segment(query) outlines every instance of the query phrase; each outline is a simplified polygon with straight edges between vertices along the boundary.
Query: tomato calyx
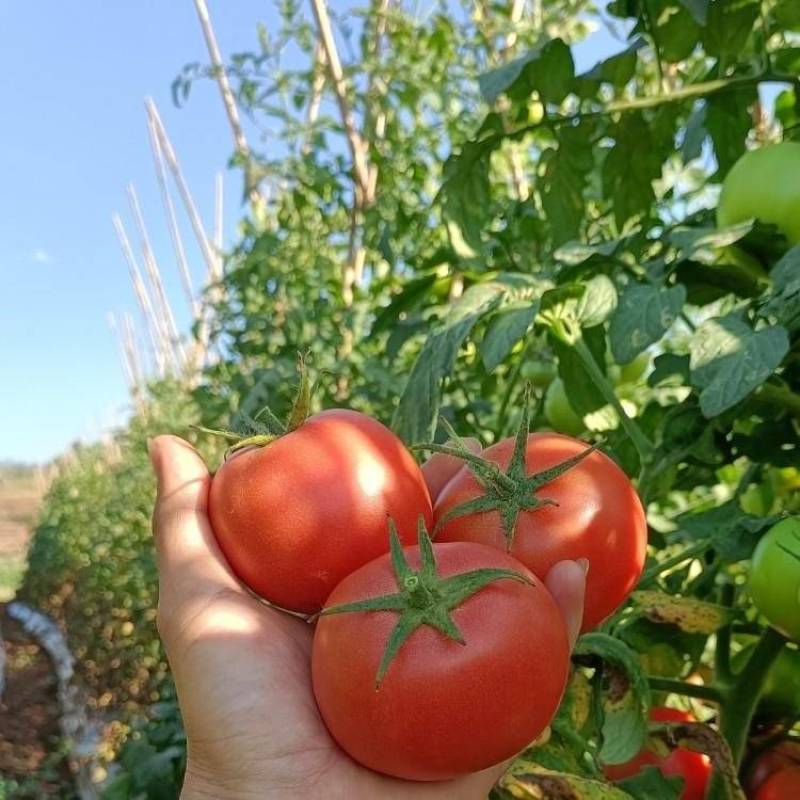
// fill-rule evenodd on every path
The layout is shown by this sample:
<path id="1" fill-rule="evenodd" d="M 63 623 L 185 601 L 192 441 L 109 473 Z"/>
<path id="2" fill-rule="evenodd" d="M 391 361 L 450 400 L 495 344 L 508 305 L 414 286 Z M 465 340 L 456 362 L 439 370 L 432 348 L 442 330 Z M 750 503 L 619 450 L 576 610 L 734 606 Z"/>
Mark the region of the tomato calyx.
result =
<path id="1" fill-rule="evenodd" d="M 309 415 L 312 398 L 317 384 L 312 385 L 310 381 L 304 355 L 299 353 L 298 359 L 299 387 L 285 424 L 268 407 L 264 407 L 251 418 L 246 418 L 248 432 L 242 433 L 236 431 L 212 429 L 201 426 L 192 426 L 198 431 L 227 439 L 231 444 L 224 453 L 226 459 L 238 451 L 250 447 L 264 447 L 284 435 L 293 431 L 301 426 Z"/>
<path id="2" fill-rule="evenodd" d="M 497 465 L 468 450 L 462 440 L 446 420 L 441 421 L 452 441 L 452 445 L 425 444 L 412 446 L 411 450 L 421 450 L 445 454 L 462 459 L 484 489 L 484 494 L 448 510 L 437 522 L 433 536 L 449 521 L 463 516 L 494 511 L 500 512 L 502 528 L 507 544 L 507 551 L 512 549 L 518 516 L 524 511 L 531 512 L 544 506 L 558 506 L 557 501 L 538 496 L 536 492 L 575 466 L 597 449 L 598 445 L 587 446 L 584 451 L 552 467 L 530 475 L 527 474 L 527 440 L 530 424 L 530 387 L 526 391 L 521 421 L 517 431 L 513 453 L 506 472 L 502 471 Z"/>
<path id="3" fill-rule="evenodd" d="M 412 569 L 403 550 L 394 521 L 389 520 L 391 561 L 399 592 L 373 597 L 358 601 L 324 608 L 316 617 L 345 613 L 391 611 L 399 613 L 399 618 L 386 645 L 376 676 L 375 689 L 379 688 L 391 664 L 403 645 L 418 628 L 425 625 L 434 628 L 448 638 L 462 645 L 466 645 L 466 640 L 453 619 L 451 612 L 492 582 L 507 579 L 534 585 L 528 577 L 512 570 L 497 568 L 482 568 L 444 578 L 437 574 L 436 561 L 431 540 L 425 528 L 424 520 L 419 519 L 418 536 L 421 565 L 419 570 Z"/>

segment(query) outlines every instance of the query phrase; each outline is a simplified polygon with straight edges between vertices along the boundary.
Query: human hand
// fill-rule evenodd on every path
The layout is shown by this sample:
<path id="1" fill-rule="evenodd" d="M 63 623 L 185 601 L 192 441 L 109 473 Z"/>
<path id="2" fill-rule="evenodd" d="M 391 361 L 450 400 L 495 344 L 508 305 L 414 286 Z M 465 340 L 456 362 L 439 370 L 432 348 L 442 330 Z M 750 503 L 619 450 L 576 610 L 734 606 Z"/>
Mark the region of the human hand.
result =
<path id="1" fill-rule="evenodd" d="M 171 665 L 187 735 L 188 757 L 182 800 L 294 798 L 423 800 L 484 798 L 508 765 L 502 765 L 446 783 L 413 783 L 380 775 L 355 764 L 331 739 L 318 712 L 311 688 L 310 664 L 313 629 L 307 622 L 266 606 L 247 591 L 234 576 L 216 543 L 206 512 L 210 477 L 203 460 L 190 445 L 176 437 L 160 436 L 150 443 L 151 460 L 159 483 L 154 522 L 159 574 L 158 626 Z M 563 561 L 552 568 L 545 582 L 563 612 L 571 643 L 577 638 L 582 618 L 586 565 Z M 461 467 L 460 461 L 436 454 L 422 468 L 433 498 Z M 477 441 L 466 440 L 471 449 L 479 450 Z"/>

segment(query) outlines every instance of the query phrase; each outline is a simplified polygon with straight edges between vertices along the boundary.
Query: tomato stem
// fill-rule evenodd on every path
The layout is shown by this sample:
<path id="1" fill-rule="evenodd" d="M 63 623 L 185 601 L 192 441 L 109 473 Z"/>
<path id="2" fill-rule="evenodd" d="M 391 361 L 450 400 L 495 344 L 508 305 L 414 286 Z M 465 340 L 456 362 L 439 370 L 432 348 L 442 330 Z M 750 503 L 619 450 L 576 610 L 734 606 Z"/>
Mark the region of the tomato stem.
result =
<path id="1" fill-rule="evenodd" d="M 648 676 L 648 681 L 651 688 L 657 691 L 662 691 L 717 703 L 721 702 L 723 698 L 723 694 L 717 686 L 711 685 L 700 685 L 688 683 L 680 680 L 652 676 Z"/>
<path id="2" fill-rule="evenodd" d="M 731 630 L 730 622 L 717 631 L 715 649 L 715 679 L 722 684 L 729 683 L 732 677 L 730 660 Z M 732 607 L 735 597 L 735 587 L 731 582 L 727 582 L 722 585 L 720 592 L 720 604 L 728 608 Z"/>

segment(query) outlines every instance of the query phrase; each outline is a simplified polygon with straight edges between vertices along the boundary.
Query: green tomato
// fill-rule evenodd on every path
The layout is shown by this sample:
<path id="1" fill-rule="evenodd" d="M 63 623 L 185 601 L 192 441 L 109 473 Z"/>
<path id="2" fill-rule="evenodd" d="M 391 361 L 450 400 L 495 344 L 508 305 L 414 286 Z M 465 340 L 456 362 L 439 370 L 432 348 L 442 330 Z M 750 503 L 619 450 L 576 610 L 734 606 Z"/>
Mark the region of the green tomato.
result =
<path id="1" fill-rule="evenodd" d="M 573 435 L 577 435 L 584 431 L 585 427 L 582 419 L 571 406 L 567 397 L 564 384 L 561 378 L 556 378 L 549 386 L 545 395 L 544 406 L 545 415 L 550 425 L 558 432 Z"/>
<path id="2" fill-rule="evenodd" d="M 745 153 L 730 170 L 724 180 L 717 208 L 717 222 L 720 227 L 727 227 L 751 218 L 756 218 L 765 223 L 773 224 L 784 234 L 791 245 L 800 243 L 800 143 L 784 142 L 779 144 L 759 148 Z"/>
<path id="3" fill-rule="evenodd" d="M 549 386 L 556 376 L 557 372 L 555 365 L 549 362 L 537 361 L 525 361 L 520 370 L 520 374 L 523 379 L 529 382 L 535 387 L 542 388 Z"/>
<path id="4" fill-rule="evenodd" d="M 794 720 L 800 713 L 800 649 L 791 643 L 783 649 L 767 674 L 756 714 L 759 719 L 772 721 L 779 720 Z M 733 657 L 731 665 L 736 674 L 742 670 L 756 645 L 750 644 Z"/>
<path id="5" fill-rule="evenodd" d="M 750 570 L 749 585 L 754 604 L 772 626 L 791 639 L 800 640 L 800 517 L 790 517 L 776 524 L 759 542 L 753 554 Z"/>

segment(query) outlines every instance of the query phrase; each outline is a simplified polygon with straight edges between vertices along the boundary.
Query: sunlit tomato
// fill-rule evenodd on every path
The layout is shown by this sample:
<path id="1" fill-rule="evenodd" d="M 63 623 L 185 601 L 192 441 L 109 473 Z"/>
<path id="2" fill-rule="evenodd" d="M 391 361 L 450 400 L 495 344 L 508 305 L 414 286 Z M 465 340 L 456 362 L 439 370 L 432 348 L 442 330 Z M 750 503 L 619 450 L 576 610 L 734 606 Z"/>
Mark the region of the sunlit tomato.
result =
<path id="1" fill-rule="evenodd" d="M 516 518 L 509 551 L 542 579 L 555 563 L 562 560 L 585 558 L 589 561 L 583 631 L 593 628 L 619 607 L 637 583 L 643 567 L 647 542 L 647 528 L 644 510 L 632 484 L 620 467 L 602 452 L 594 451 L 570 469 L 525 497 L 551 502 L 530 510 L 521 510 Z M 471 466 L 462 469 L 439 495 L 434 508 L 437 541 L 474 541 L 509 550 L 509 540 L 503 514 L 497 510 L 470 513 L 443 521 L 444 517 L 459 506 L 486 495 L 486 490 L 474 475 Z M 527 437 L 526 472 L 528 476 L 551 468 L 585 451 L 588 446 L 580 440 L 554 433 L 532 433 Z M 510 437 L 485 450 L 481 456 L 507 471 L 516 441 Z"/>
<path id="2" fill-rule="evenodd" d="M 376 679 L 390 639 L 401 618 L 401 610 L 355 611 L 320 617 L 315 633 L 312 657 L 313 686 L 319 709 L 331 735 L 353 759 L 375 771 L 412 780 L 442 780 L 484 769 L 514 756 L 541 733 L 556 713 L 568 676 L 569 650 L 565 626 L 556 603 L 543 584 L 512 557 L 493 548 L 471 543 L 433 544 L 440 579 L 450 579 L 476 570 L 499 569 L 526 576 L 530 583 L 504 578 L 492 582 L 452 606 L 440 583 L 435 591 L 424 591 L 411 603 L 416 614 L 436 609 L 436 626 L 422 623 L 403 640 L 378 685 Z M 344 579 L 327 601 L 325 609 L 401 592 L 403 586 L 415 585 L 397 577 L 388 554 L 373 561 Z M 462 644 L 441 631 L 443 616 L 449 616 L 463 640 Z M 403 551 L 420 580 L 420 547 Z"/>
<path id="3" fill-rule="evenodd" d="M 717 208 L 717 219 L 720 227 L 726 227 L 751 218 L 775 225 L 787 238 L 790 244 L 800 243 L 800 143 L 785 142 L 749 151 L 742 156 L 730 170 L 724 180 Z"/>
<path id="4" fill-rule="evenodd" d="M 604 773 L 609 780 L 618 781 L 634 776 L 646 766 L 655 766 L 667 777 L 677 776 L 683 779 L 683 788 L 679 800 L 703 800 L 712 769 L 711 761 L 707 756 L 685 748 L 675 748 L 666 758 L 661 758 L 649 749 L 645 749 L 637 756 L 625 764 L 604 766 Z M 651 710 L 650 717 L 651 721 L 664 723 L 675 722 L 694 722 L 692 715 L 686 712 L 666 707 L 656 707 Z"/>
<path id="5" fill-rule="evenodd" d="M 762 784 L 755 796 L 755 800 L 797 800 L 800 796 L 800 767 L 791 767 L 775 773 Z"/>
<path id="6" fill-rule="evenodd" d="M 582 417 L 570 406 L 563 381 L 557 377 L 549 386 L 545 395 L 544 406 L 545 416 L 548 422 L 557 432 L 575 435 L 585 430 L 585 426 Z"/>
<path id="7" fill-rule="evenodd" d="M 754 603 L 770 624 L 787 636 L 800 642 L 800 517 L 791 517 L 778 522 L 761 538 L 753 554 L 750 568 L 749 585 Z"/>
<path id="8" fill-rule="evenodd" d="M 775 773 L 790 767 L 800 767 L 800 743 L 792 741 L 783 741 L 763 752 L 758 755 L 749 769 L 745 783 L 745 788 L 749 798 L 755 797 L 757 790 Z"/>
<path id="9" fill-rule="evenodd" d="M 420 468 L 398 438 L 382 424 L 363 414 L 348 410 L 328 410 L 308 418 L 301 426 L 263 447 L 247 449 L 228 459 L 214 476 L 209 495 L 209 515 L 218 543 L 236 575 L 256 593 L 283 608 L 305 613 L 316 613 L 332 590 L 346 575 L 388 550 L 387 518 L 393 518 L 405 543 L 415 542 L 418 516 L 431 521 L 431 502 Z"/>

